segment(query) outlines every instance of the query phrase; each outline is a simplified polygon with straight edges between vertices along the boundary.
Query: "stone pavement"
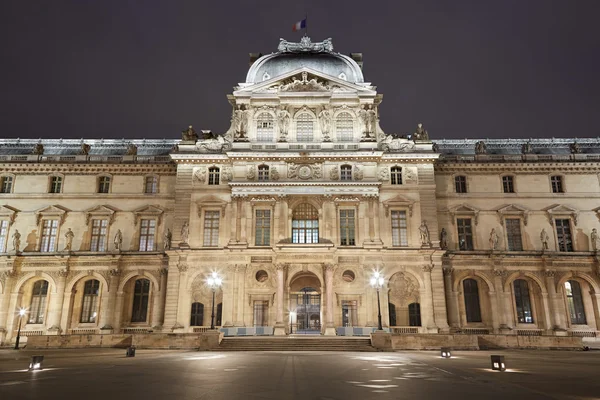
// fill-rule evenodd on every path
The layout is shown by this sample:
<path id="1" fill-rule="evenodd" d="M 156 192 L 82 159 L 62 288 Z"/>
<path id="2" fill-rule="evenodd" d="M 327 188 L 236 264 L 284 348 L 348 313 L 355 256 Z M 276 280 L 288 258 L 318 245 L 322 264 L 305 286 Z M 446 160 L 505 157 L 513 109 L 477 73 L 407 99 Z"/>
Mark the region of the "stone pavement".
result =
<path id="1" fill-rule="evenodd" d="M 135 358 L 126 358 L 123 349 L 86 349 L 79 350 L 29 351 L 0 350 L 0 399 L 68 399 L 83 398 L 87 400 L 150 399 L 246 399 L 313 399 L 318 400 L 385 399 L 550 399 L 588 400 L 600 398 L 600 352 L 562 351 L 504 351 L 498 352 L 476 351 L 455 352 L 452 359 L 441 359 L 438 352 L 357 353 L 325 352 L 205 352 L 138 350 Z M 489 355 L 493 353 L 505 354 L 508 368 L 506 372 L 491 372 Z M 25 372 L 30 355 L 39 353 L 45 356 L 43 372 Z"/>

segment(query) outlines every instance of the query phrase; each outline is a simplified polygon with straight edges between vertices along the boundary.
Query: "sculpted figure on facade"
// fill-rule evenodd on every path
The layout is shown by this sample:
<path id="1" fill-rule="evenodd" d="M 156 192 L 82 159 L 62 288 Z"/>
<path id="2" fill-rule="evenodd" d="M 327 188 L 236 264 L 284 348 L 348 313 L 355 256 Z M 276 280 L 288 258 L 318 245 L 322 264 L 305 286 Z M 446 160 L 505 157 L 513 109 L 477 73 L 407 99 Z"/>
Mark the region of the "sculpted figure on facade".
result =
<path id="1" fill-rule="evenodd" d="M 429 231 L 425 220 L 423 220 L 419 228 L 419 231 L 421 243 L 422 246 L 429 246 L 431 245 Z"/>
<path id="2" fill-rule="evenodd" d="M 366 137 L 370 139 L 374 139 L 375 137 L 376 130 L 377 124 L 377 113 L 375 109 L 374 109 L 372 105 L 369 105 L 367 111 L 366 109 L 366 114 L 365 118 L 366 122 Z"/>
<path id="3" fill-rule="evenodd" d="M 91 147 L 91 146 L 82 142 L 80 150 L 79 155 L 89 155 L 89 154 Z"/>
<path id="4" fill-rule="evenodd" d="M 530 140 L 522 145 L 521 152 L 523 154 L 531 154 L 533 151 L 532 146 Z"/>
<path id="5" fill-rule="evenodd" d="M 274 181 L 278 181 L 280 177 L 280 175 L 276 167 L 275 166 L 271 166 L 269 170 L 270 174 L 270 180 Z"/>
<path id="6" fill-rule="evenodd" d="M 417 181 L 417 175 L 414 169 L 409 167 L 407 168 L 403 168 L 404 176 L 404 182 L 409 183 L 416 183 Z"/>
<path id="7" fill-rule="evenodd" d="M 549 237 L 545 229 L 542 229 L 541 233 L 540 234 L 540 238 L 542 245 L 542 251 L 547 250 L 549 249 L 548 245 Z"/>
<path id="8" fill-rule="evenodd" d="M 215 138 L 207 139 L 196 142 L 196 149 L 201 153 L 216 153 L 230 150 L 232 147 L 231 143 L 222 136 L 218 134 Z"/>
<path id="9" fill-rule="evenodd" d="M 378 178 L 379 181 L 385 182 L 389 180 L 389 171 L 387 167 L 384 167 L 379 169 Z"/>
<path id="10" fill-rule="evenodd" d="M 487 153 L 487 147 L 484 141 L 478 141 L 475 145 L 475 154 L 481 155 Z"/>
<path id="11" fill-rule="evenodd" d="M 37 155 L 43 155 L 44 153 L 44 146 L 40 143 L 39 143 L 35 145 L 32 151 L 32 154 Z"/>
<path id="12" fill-rule="evenodd" d="M 181 243 L 187 244 L 189 239 L 189 223 L 187 220 L 183 225 L 181 229 Z"/>
<path id="13" fill-rule="evenodd" d="M 329 174 L 330 180 L 336 181 L 340 179 L 338 168 L 337 166 L 336 166 L 331 169 Z"/>
<path id="14" fill-rule="evenodd" d="M 115 251 L 119 252 L 122 250 L 122 246 L 123 238 L 122 233 L 120 229 L 118 229 L 115 235 L 114 240 Z"/>
<path id="15" fill-rule="evenodd" d="M 291 117 L 289 112 L 283 107 L 277 112 L 278 123 L 280 134 L 279 138 L 279 142 L 286 142 L 289 128 L 290 120 Z"/>
<path id="16" fill-rule="evenodd" d="M 15 231 L 12 236 L 13 242 L 13 249 L 17 254 L 20 250 L 20 246 L 21 240 L 20 242 L 21 235 L 18 230 L 15 229 Z"/>
<path id="17" fill-rule="evenodd" d="M 250 166 L 248 166 L 247 174 L 246 176 L 247 180 L 252 181 L 253 181 L 257 178 L 256 167 L 253 165 Z"/>
<path id="18" fill-rule="evenodd" d="M 444 227 L 441 231 L 440 234 L 440 248 L 444 250 L 446 250 L 448 249 L 447 236 L 447 232 Z"/>
<path id="19" fill-rule="evenodd" d="M 72 243 L 74 236 L 74 234 L 70 227 L 69 229 L 68 227 L 68 231 L 65 233 L 66 243 L 64 250 L 67 251 L 71 251 L 72 249 Z"/>
<path id="20" fill-rule="evenodd" d="M 354 167 L 353 176 L 354 180 L 355 180 L 359 181 L 363 179 L 364 175 L 363 170 L 360 166 L 356 165 Z"/>
<path id="21" fill-rule="evenodd" d="M 495 230 L 495 228 L 492 228 L 489 239 L 490 248 L 492 251 L 497 250 L 499 241 L 499 237 Z"/>
<path id="22" fill-rule="evenodd" d="M 358 114 L 361 130 L 361 141 L 365 140 L 369 137 L 368 132 L 368 119 L 367 112 L 364 108 L 360 108 L 358 112 Z"/>
<path id="23" fill-rule="evenodd" d="M 234 137 L 236 141 L 247 141 L 247 132 L 248 124 L 249 110 L 240 108 L 242 107 L 238 105 L 238 108 L 233 111 L 232 121 L 232 125 L 234 132 Z"/>
<path id="24" fill-rule="evenodd" d="M 170 250 L 171 248 L 172 238 L 172 234 L 169 228 L 165 234 L 164 239 L 164 250 Z"/>
<path id="25" fill-rule="evenodd" d="M 312 43 L 311 39 L 307 36 L 303 36 L 300 43 L 289 42 L 281 37 L 278 47 L 278 52 L 288 52 L 292 53 L 311 52 L 329 52 L 333 51 L 333 46 L 331 38 L 323 40 L 325 41 Z"/>
<path id="26" fill-rule="evenodd" d="M 138 148 L 135 144 L 131 143 L 129 145 L 128 143 L 126 154 L 128 156 L 133 156 L 137 155 Z"/>
<path id="27" fill-rule="evenodd" d="M 193 181 L 203 184 L 206 180 L 207 171 L 206 167 L 198 167 L 193 170 Z"/>
<path id="28" fill-rule="evenodd" d="M 231 167 L 223 167 L 221 173 L 221 180 L 224 182 L 230 182 L 233 178 L 232 170 Z"/>
<path id="29" fill-rule="evenodd" d="M 188 125 L 190 126 L 186 129 L 182 131 L 182 141 L 195 141 L 199 138 L 196 132 L 193 128 L 192 125 Z"/>
<path id="30" fill-rule="evenodd" d="M 331 138 L 329 136 L 329 132 L 331 121 L 331 114 L 329 110 L 325 109 L 323 109 L 318 115 L 320 126 L 324 141 L 327 142 L 331 141 Z"/>
<path id="31" fill-rule="evenodd" d="M 415 133 L 413 135 L 413 139 L 417 141 L 429 141 L 429 136 L 427 131 L 423 128 L 423 124 L 419 123 L 417 126 Z"/>
<path id="32" fill-rule="evenodd" d="M 378 149 L 383 151 L 406 152 L 413 151 L 415 148 L 415 143 L 405 138 L 399 138 L 392 135 L 386 135 L 381 138 L 378 144 Z"/>
<path id="33" fill-rule="evenodd" d="M 578 145 L 577 141 L 575 141 L 569 145 L 570 151 L 572 154 L 576 154 L 581 153 L 581 149 L 579 143 Z"/>
<path id="34" fill-rule="evenodd" d="M 591 238 L 592 249 L 593 251 L 597 251 L 598 249 L 598 243 L 600 239 L 596 228 L 593 228 L 591 232 L 590 238 Z"/>

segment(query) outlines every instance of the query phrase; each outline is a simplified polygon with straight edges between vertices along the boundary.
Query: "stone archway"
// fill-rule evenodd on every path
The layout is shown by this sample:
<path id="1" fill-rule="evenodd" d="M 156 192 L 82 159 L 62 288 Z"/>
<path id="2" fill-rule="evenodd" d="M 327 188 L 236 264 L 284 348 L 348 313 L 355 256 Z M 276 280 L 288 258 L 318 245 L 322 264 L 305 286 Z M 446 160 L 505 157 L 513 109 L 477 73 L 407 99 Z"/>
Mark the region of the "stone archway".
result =
<path id="1" fill-rule="evenodd" d="M 397 272 L 390 278 L 388 286 L 389 290 L 390 326 L 412 326 L 416 327 L 421 326 L 420 295 L 419 285 L 418 281 L 409 274 L 401 272 Z"/>
<path id="2" fill-rule="evenodd" d="M 314 273 L 310 272 L 298 272 L 290 281 L 289 291 L 290 311 L 294 313 L 291 319 L 291 325 L 292 333 L 305 334 L 321 334 L 322 319 L 321 298 L 320 281 Z"/>

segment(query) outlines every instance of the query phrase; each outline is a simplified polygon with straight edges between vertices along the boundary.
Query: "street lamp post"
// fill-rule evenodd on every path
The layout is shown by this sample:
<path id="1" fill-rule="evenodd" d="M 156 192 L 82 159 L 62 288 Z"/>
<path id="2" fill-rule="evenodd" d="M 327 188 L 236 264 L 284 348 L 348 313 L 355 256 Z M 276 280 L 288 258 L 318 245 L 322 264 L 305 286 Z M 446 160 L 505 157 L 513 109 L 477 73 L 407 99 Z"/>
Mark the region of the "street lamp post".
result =
<path id="1" fill-rule="evenodd" d="M 380 303 L 380 299 L 379 292 L 381 287 L 383 286 L 384 280 L 383 275 L 382 277 L 378 271 L 376 271 L 370 281 L 372 287 L 376 288 L 377 292 L 378 315 L 378 330 L 383 330 L 382 325 L 381 310 Z"/>
<path id="2" fill-rule="evenodd" d="M 21 328 L 22 317 L 25 315 L 26 311 L 23 307 L 19 311 L 19 321 L 18 330 L 16 338 L 15 345 L 14 349 L 17 350 L 19 349 L 20 336 Z"/>
<path id="3" fill-rule="evenodd" d="M 215 329 L 214 322 L 215 313 L 214 315 L 215 302 L 215 293 L 217 288 L 221 286 L 222 282 L 221 278 L 220 278 L 216 272 L 212 272 L 211 276 L 207 279 L 207 282 L 212 291 L 212 302 L 211 325 L 211 330 Z"/>

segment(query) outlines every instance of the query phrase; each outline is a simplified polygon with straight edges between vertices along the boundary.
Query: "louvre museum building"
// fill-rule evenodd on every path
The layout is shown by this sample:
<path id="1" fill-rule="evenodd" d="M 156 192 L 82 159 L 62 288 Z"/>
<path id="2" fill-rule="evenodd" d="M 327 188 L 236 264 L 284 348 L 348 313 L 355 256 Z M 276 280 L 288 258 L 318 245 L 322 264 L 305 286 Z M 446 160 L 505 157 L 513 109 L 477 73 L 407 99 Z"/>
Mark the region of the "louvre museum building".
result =
<path id="1" fill-rule="evenodd" d="M 600 140 L 591 139 L 440 140 L 416 119 L 413 132 L 387 133 L 380 128 L 379 106 L 384 98 L 362 74 L 362 53 L 341 54 L 335 51 L 331 39 L 313 43 L 306 35 L 299 43 L 282 40 L 273 54 L 251 54 L 249 71 L 226 98 L 232 108 L 230 128 L 224 133 L 186 127 L 175 139 L 129 140 L 0 139 L 0 344 L 14 345 L 18 331 L 23 342 L 40 335 L 202 334 L 213 327 L 228 336 L 309 334 L 338 336 L 368 335 L 378 329 L 380 311 L 383 330 L 393 334 L 485 335 L 575 337 L 596 338 L 600 324 L 600 236 Z"/>

